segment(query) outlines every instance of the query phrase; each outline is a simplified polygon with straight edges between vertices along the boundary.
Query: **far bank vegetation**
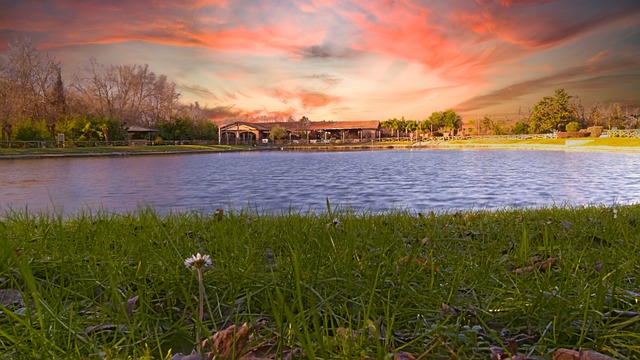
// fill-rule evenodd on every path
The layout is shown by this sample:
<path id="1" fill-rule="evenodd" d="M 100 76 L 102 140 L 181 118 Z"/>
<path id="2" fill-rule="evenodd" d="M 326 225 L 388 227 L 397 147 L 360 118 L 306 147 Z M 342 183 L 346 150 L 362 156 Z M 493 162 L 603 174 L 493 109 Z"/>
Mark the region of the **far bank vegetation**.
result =
<path id="1" fill-rule="evenodd" d="M 100 142 L 107 145 L 111 142 L 121 142 L 127 139 L 127 128 L 134 125 L 160 130 L 154 136 L 157 143 L 166 140 L 217 140 L 217 127 L 209 121 L 205 115 L 206 110 L 197 103 L 185 104 L 179 102 L 180 96 L 175 84 L 164 75 L 155 73 L 147 64 L 106 65 L 93 58 L 89 59 L 83 68 L 63 77 L 61 63 L 41 53 L 29 42 L 18 41 L 9 45 L 7 52 L 0 55 L 0 114 L 1 142 L 10 146 L 13 141 L 56 141 L 58 134 L 64 134 L 68 142 L 79 145 L 85 142 Z"/>
<path id="2" fill-rule="evenodd" d="M 472 118 L 463 122 L 460 116 L 453 109 L 433 112 L 428 118 L 421 120 L 405 119 L 404 117 L 385 120 L 380 124 L 390 136 L 411 140 L 434 136 L 479 135 L 504 135 L 543 134 L 555 132 L 586 132 L 590 128 L 592 132 L 607 129 L 638 129 L 640 125 L 640 109 L 626 109 L 624 113 L 619 103 L 605 105 L 601 103 L 584 104 L 579 97 L 571 95 L 564 89 L 557 89 L 552 96 L 545 96 L 532 107 L 525 111 L 520 110 L 515 119 L 507 118 L 499 118 L 487 115 L 481 118 Z"/>

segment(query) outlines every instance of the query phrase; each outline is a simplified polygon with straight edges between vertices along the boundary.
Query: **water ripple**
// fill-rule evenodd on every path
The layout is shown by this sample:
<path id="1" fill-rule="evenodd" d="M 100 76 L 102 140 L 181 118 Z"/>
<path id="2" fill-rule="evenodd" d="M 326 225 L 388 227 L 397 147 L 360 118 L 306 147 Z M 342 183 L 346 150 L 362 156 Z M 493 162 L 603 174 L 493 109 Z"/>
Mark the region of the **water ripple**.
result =
<path id="1" fill-rule="evenodd" d="M 326 198 L 333 204 L 361 210 L 384 211 L 395 209 L 422 210 L 483 209 L 556 205 L 635 203 L 640 201 L 640 154 L 469 150 L 391 150 L 354 152 L 263 152 L 109 158 L 75 158 L 3 161 L 0 165 L 3 178 L 0 182 L 0 210 L 27 208 L 36 211 L 62 209 L 66 212 L 74 212 L 87 207 L 105 208 L 117 211 L 134 211 L 140 206 L 152 205 L 162 212 L 192 210 L 209 211 L 218 207 L 243 208 L 249 204 L 259 210 L 285 211 L 289 209 L 322 211 L 326 209 Z"/>

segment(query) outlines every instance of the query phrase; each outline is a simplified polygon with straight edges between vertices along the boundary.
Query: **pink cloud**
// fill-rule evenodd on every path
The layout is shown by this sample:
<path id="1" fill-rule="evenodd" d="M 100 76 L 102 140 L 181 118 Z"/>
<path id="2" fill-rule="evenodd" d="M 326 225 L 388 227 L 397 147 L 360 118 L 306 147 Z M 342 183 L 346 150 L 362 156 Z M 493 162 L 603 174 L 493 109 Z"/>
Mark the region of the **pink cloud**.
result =
<path id="1" fill-rule="evenodd" d="M 279 89 L 271 92 L 270 95 L 285 104 L 289 104 L 293 101 L 299 102 L 302 108 L 306 110 L 310 110 L 326 106 L 333 103 L 338 103 L 341 98 L 318 92 L 308 91 L 303 90 L 299 91 L 290 91 Z"/>

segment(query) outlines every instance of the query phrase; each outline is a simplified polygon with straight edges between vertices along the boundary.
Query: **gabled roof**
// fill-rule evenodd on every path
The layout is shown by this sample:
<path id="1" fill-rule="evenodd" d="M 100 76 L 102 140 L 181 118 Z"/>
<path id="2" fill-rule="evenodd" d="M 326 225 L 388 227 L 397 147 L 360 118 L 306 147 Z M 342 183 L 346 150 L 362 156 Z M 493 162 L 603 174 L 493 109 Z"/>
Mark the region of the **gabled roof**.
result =
<path id="1" fill-rule="evenodd" d="M 274 127 L 279 126 L 291 132 L 296 131 L 312 130 L 319 131 L 342 130 L 355 130 L 364 129 L 371 130 L 378 129 L 380 125 L 379 120 L 368 120 L 366 121 L 327 121 L 309 122 L 305 127 L 304 123 L 298 121 L 292 122 L 246 122 L 240 121 L 225 125 L 220 127 L 220 130 L 233 130 L 234 127 L 241 126 L 249 126 L 261 131 L 269 131 Z"/>
<path id="2" fill-rule="evenodd" d="M 363 121 L 332 121 L 312 122 L 309 127 L 310 129 L 315 130 L 345 130 L 368 129 L 378 129 L 381 123 L 377 120 L 365 120 Z"/>
<path id="3" fill-rule="evenodd" d="M 159 132 L 159 130 L 150 128 L 148 128 L 136 125 L 131 125 L 126 128 L 127 132 Z"/>

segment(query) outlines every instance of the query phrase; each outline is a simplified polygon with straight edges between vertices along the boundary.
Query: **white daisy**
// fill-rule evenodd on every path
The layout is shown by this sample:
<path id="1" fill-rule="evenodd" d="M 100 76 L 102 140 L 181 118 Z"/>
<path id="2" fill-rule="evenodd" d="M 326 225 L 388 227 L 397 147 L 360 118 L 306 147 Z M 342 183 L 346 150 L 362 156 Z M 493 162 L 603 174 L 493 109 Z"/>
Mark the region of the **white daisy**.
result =
<path id="1" fill-rule="evenodd" d="M 193 268 L 200 268 L 213 266 L 212 265 L 209 255 L 202 255 L 199 253 L 195 254 L 197 255 L 192 255 L 192 256 L 184 260 L 184 264 L 186 267 Z"/>

